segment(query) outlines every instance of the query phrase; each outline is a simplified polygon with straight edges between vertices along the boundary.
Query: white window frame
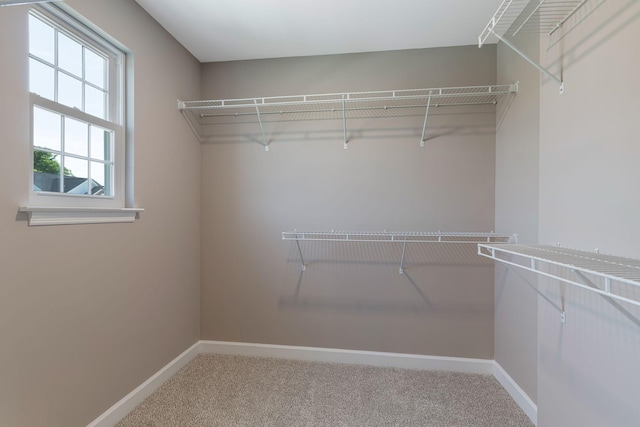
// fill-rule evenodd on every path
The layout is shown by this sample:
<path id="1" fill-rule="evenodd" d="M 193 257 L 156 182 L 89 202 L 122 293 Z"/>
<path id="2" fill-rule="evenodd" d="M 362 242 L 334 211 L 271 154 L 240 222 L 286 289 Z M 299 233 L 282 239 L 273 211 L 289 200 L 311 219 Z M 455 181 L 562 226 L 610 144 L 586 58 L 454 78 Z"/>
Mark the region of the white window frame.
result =
<path id="1" fill-rule="evenodd" d="M 127 187 L 126 172 L 132 173 L 132 168 L 125 169 L 126 159 L 125 100 L 125 84 L 126 56 L 125 52 L 80 21 L 54 5 L 42 5 L 32 7 L 29 13 L 69 37 L 92 50 L 98 52 L 108 60 L 106 120 L 67 106 L 30 92 L 30 131 L 29 204 L 19 209 L 28 214 L 30 225 L 76 224 L 114 222 L 133 222 L 142 209 L 126 208 L 127 190 L 132 193 L 133 189 Z M 34 151 L 34 111 L 36 107 L 48 110 L 59 115 L 100 127 L 112 132 L 112 159 L 113 164 L 112 195 L 84 195 L 38 191 L 34 189 L 33 159 Z M 57 79 L 58 65 L 54 64 L 54 75 Z M 27 52 L 24 58 L 32 59 L 31 54 Z"/>

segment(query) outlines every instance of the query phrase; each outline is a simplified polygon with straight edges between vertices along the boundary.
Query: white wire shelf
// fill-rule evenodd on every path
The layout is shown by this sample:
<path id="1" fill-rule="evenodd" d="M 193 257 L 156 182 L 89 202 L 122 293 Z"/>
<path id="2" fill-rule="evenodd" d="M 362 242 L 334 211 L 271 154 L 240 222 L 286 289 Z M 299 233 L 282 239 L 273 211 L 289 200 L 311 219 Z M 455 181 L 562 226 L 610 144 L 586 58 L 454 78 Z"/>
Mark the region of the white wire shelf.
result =
<path id="1" fill-rule="evenodd" d="M 619 301 L 640 306 L 640 260 L 546 245 L 478 244 L 478 254 L 505 264 L 533 272 L 604 296 Z"/>
<path id="2" fill-rule="evenodd" d="M 503 42 L 541 72 L 557 82 L 560 86 L 560 94 L 564 92 L 564 84 L 561 78 L 555 75 L 535 61 L 530 58 L 509 41 L 506 37 L 513 37 L 524 32 L 544 33 L 551 35 L 565 25 L 589 0 L 504 0 L 499 7 L 478 38 L 480 48 L 492 37 Z"/>
<path id="3" fill-rule="evenodd" d="M 521 32 L 545 33 L 550 35 L 558 29 L 585 4 L 588 0 L 504 0 L 479 37 L 479 47 L 483 45 L 491 35 L 502 36 L 515 36 Z"/>
<path id="4" fill-rule="evenodd" d="M 313 241 L 363 242 L 387 242 L 402 243 L 406 242 L 413 243 L 507 243 L 511 240 L 509 235 L 496 233 L 470 232 L 393 232 L 383 231 L 379 232 L 341 231 L 291 231 L 282 233 L 282 240 Z"/>
<path id="5" fill-rule="evenodd" d="M 458 244 L 463 243 L 467 244 L 490 243 L 507 243 L 511 240 L 509 235 L 491 232 L 427 232 L 393 232 L 383 231 L 379 232 L 361 231 L 330 231 L 296 231 L 282 232 L 282 240 L 295 240 L 301 261 L 301 270 L 305 271 L 306 267 L 301 247 L 300 242 L 307 241 L 355 242 L 370 242 L 399 243 L 403 244 L 399 273 L 404 275 L 404 261 L 408 243 L 453 243 Z"/>
<path id="6" fill-rule="evenodd" d="M 420 143 L 424 145 L 426 127 L 430 108 L 460 106 L 495 105 L 501 96 L 516 93 L 518 89 L 517 83 L 505 85 L 493 85 L 361 92 L 359 92 L 233 99 L 188 101 L 178 101 L 178 108 L 183 114 L 200 141 L 205 141 L 209 133 L 208 128 L 217 125 L 251 123 L 259 125 L 263 136 L 263 144 L 267 150 L 269 142 L 266 138 L 263 123 L 274 122 L 316 120 L 343 120 L 345 149 L 347 142 L 347 120 L 354 119 L 411 116 L 424 116 L 423 134 Z"/>

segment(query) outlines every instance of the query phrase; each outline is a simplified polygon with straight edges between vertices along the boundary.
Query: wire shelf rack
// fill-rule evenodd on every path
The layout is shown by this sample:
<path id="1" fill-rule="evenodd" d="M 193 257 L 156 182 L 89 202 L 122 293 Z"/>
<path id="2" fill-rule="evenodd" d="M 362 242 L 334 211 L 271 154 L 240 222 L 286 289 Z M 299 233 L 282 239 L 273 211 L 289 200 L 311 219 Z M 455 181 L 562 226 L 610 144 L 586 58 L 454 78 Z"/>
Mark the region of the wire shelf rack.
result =
<path id="1" fill-rule="evenodd" d="M 509 235 L 491 232 L 418 232 L 396 232 L 382 231 L 378 232 L 364 231 L 295 231 L 282 232 L 282 240 L 295 240 L 301 261 L 301 270 L 305 271 L 306 267 L 300 242 L 309 241 L 354 242 L 370 242 L 399 243 L 403 245 L 399 273 L 404 275 L 404 262 L 408 243 L 453 243 L 457 244 L 464 243 L 468 244 L 489 243 L 509 243 L 511 238 Z"/>
<path id="2" fill-rule="evenodd" d="M 435 232 L 393 232 L 383 231 L 379 232 L 359 231 L 290 231 L 282 233 L 282 240 L 313 241 L 363 242 L 385 242 L 402 243 L 407 242 L 412 243 L 507 243 L 511 240 L 509 235 L 490 232 L 443 232 L 439 231 Z"/>
<path id="3" fill-rule="evenodd" d="M 265 149 L 268 149 L 268 142 L 264 133 L 263 123 L 275 122 L 316 120 L 343 120 L 346 149 L 346 141 L 347 119 L 416 116 L 424 116 L 423 134 L 421 141 L 422 145 L 430 108 L 460 106 L 495 105 L 501 96 L 516 93 L 518 89 L 517 83 L 513 84 L 398 90 L 303 95 L 213 100 L 178 101 L 178 107 L 201 142 L 206 140 L 209 126 L 250 123 L 259 125 L 262 132 Z"/>
<path id="4" fill-rule="evenodd" d="M 477 39 L 481 48 L 487 41 L 493 38 L 503 42 L 541 72 L 557 82 L 560 86 L 560 93 L 564 93 L 564 84 L 562 80 L 517 48 L 507 37 L 513 37 L 521 33 L 544 33 L 551 35 L 565 25 L 589 0 L 504 0 Z"/>
<path id="5" fill-rule="evenodd" d="M 544 276 L 596 293 L 615 300 L 625 302 L 633 305 L 640 306 L 640 260 L 553 246 L 541 245 L 528 245 L 506 244 L 497 245 L 487 244 L 478 244 L 478 254 L 502 263 L 537 273 Z"/>

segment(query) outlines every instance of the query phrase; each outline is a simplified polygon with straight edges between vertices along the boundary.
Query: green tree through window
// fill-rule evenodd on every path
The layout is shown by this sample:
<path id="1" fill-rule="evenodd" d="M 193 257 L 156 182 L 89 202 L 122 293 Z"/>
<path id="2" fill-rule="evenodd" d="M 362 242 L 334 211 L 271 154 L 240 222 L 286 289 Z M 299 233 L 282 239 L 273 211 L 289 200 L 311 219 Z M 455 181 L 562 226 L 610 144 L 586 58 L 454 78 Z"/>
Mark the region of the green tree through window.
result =
<path id="1" fill-rule="evenodd" d="M 34 150 L 34 172 L 40 172 L 52 174 L 60 174 L 60 165 L 56 159 L 57 155 L 47 152 L 38 150 Z M 64 172 L 64 176 L 73 176 L 71 171 L 65 167 Z"/>

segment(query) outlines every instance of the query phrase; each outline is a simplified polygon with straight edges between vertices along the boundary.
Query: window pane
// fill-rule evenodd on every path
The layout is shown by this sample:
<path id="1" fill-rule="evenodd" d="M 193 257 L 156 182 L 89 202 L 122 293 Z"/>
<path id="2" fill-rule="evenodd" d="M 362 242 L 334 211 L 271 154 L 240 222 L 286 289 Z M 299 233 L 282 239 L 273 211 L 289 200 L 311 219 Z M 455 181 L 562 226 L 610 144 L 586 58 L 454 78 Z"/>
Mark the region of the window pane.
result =
<path id="1" fill-rule="evenodd" d="M 82 83 L 78 80 L 58 71 L 58 102 L 73 108 L 82 109 Z"/>
<path id="2" fill-rule="evenodd" d="M 34 106 L 33 119 L 33 143 L 34 147 L 46 148 L 57 151 L 61 151 L 61 116 L 58 114 Z"/>
<path id="3" fill-rule="evenodd" d="M 69 153 L 78 155 L 88 157 L 88 124 L 66 117 L 65 118 L 65 144 L 64 149 L 65 153 Z"/>
<path id="4" fill-rule="evenodd" d="M 35 93 L 47 99 L 54 100 L 54 69 L 34 59 L 30 59 L 29 67 L 30 92 Z"/>
<path id="5" fill-rule="evenodd" d="M 54 63 L 54 40 L 55 34 L 54 29 L 37 18 L 30 15 L 29 18 L 29 53 L 42 59 L 52 64 Z"/>
<path id="6" fill-rule="evenodd" d="M 91 149 L 90 156 L 93 159 L 111 161 L 111 131 L 106 130 L 95 126 L 91 126 L 90 136 L 91 138 L 90 145 Z"/>
<path id="7" fill-rule="evenodd" d="M 89 189 L 88 180 L 88 161 L 65 156 L 64 159 L 65 174 L 64 179 L 64 192 L 71 194 L 88 194 Z"/>
<path id="8" fill-rule="evenodd" d="M 63 69 L 81 78 L 82 78 L 82 47 L 81 45 L 65 35 L 59 32 L 58 35 L 58 66 Z"/>
<path id="9" fill-rule="evenodd" d="M 105 100 L 106 96 L 104 92 L 86 84 L 85 85 L 85 112 L 87 113 L 106 120 L 105 109 Z"/>
<path id="10" fill-rule="evenodd" d="M 85 48 L 85 80 L 105 90 L 105 78 L 106 60 L 100 56 L 90 50 Z"/>
<path id="11" fill-rule="evenodd" d="M 37 150 L 34 150 L 34 171 L 33 175 L 34 179 L 33 186 L 33 191 L 60 192 L 60 168 L 61 168 L 59 156 L 51 153 Z"/>
<path id="12" fill-rule="evenodd" d="M 95 162 L 91 162 L 91 168 L 92 188 L 91 193 L 94 195 L 100 195 L 111 196 L 111 186 L 108 178 L 112 175 L 109 173 L 111 166 L 107 165 L 103 163 Z"/>

